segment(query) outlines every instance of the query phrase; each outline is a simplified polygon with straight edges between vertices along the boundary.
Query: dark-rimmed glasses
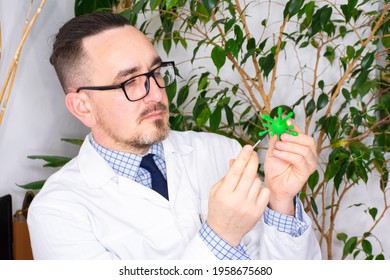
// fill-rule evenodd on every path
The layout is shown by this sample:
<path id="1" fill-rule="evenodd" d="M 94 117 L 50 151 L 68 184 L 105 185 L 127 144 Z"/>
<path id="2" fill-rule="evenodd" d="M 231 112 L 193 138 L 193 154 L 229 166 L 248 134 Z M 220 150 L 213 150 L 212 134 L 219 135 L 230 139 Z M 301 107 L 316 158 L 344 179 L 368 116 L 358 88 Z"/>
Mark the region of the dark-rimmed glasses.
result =
<path id="1" fill-rule="evenodd" d="M 147 96 L 150 90 L 150 77 L 152 77 L 156 83 L 159 88 L 165 88 L 171 85 L 175 80 L 175 64 L 174 61 L 163 62 L 157 67 L 150 71 L 146 73 L 140 74 L 129 79 L 121 83 L 116 85 L 104 86 L 90 86 L 78 87 L 77 92 L 84 90 L 108 90 L 117 89 L 121 88 L 125 95 L 125 96 L 129 101 L 134 102 L 142 99 Z"/>

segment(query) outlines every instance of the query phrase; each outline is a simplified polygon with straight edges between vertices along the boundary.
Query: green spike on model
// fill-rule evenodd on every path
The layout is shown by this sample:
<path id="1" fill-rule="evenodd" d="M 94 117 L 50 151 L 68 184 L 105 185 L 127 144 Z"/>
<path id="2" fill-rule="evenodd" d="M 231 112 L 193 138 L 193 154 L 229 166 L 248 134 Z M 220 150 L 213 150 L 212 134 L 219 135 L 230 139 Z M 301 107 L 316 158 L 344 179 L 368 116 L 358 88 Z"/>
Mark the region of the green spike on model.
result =
<path id="1" fill-rule="evenodd" d="M 270 116 L 266 115 L 261 115 L 261 118 L 269 122 L 270 123 L 263 123 L 264 128 L 265 127 L 269 127 L 269 129 L 260 132 L 259 135 L 261 137 L 268 133 L 272 136 L 276 134 L 277 136 L 278 134 L 278 140 L 280 140 L 280 135 L 284 133 L 288 133 L 294 136 L 298 136 L 298 133 L 294 131 L 290 131 L 289 129 L 293 129 L 295 127 L 292 125 L 289 126 L 286 121 L 292 117 L 293 117 L 294 113 L 290 112 L 285 118 L 282 118 L 282 107 L 278 107 L 278 116 L 276 119 L 272 119 Z"/>

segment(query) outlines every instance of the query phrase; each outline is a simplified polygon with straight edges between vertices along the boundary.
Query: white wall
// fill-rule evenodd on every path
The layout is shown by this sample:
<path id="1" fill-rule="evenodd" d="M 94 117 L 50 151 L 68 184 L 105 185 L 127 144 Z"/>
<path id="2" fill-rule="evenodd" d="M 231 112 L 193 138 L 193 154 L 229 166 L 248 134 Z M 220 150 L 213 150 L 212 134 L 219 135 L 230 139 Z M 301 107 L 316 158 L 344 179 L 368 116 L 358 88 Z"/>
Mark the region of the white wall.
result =
<path id="1" fill-rule="evenodd" d="M 24 46 L 11 96 L 2 125 L 0 127 L 0 196 L 10 193 L 13 198 L 13 212 L 21 207 L 25 191 L 15 185 L 47 178 L 54 170 L 41 168 L 42 162 L 27 159 L 27 155 L 45 154 L 73 156 L 77 154 L 77 147 L 60 141 L 60 138 L 83 138 L 88 131 L 75 119 L 68 112 L 64 104 L 64 95 L 58 81 L 53 68 L 48 61 L 51 51 L 52 39 L 60 26 L 73 16 L 73 1 L 63 0 L 48 0 L 43 9 Z M 4 81 L 22 33 L 24 21 L 30 1 L 10 1 L 0 0 L 0 18 L 3 46 L 0 64 L 0 87 Z M 342 214 L 336 230 L 341 231 L 350 231 L 359 234 L 371 223 L 361 209 L 361 217 L 349 214 L 354 210 L 348 207 L 348 202 L 354 203 L 355 197 L 350 197 L 342 207 Z M 390 240 L 386 235 L 390 226 L 390 216 L 388 212 L 386 218 L 375 232 L 383 243 L 386 258 L 390 259 Z M 376 185 L 376 178 L 372 178 L 367 186 L 362 186 L 361 196 L 358 200 L 371 205 L 378 205 L 378 193 L 373 192 L 371 187 Z M 171 59 L 175 59 L 179 56 L 185 55 L 185 51 L 180 50 L 171 53 Z M 35 0 L 33 12 L 38 7 L 40 0 Z M 351 226 L 359 223 L 359 227 Z M 166 55 L 161 50 L 160 55 Z M 305 121 L 298 118 L 298 122 Z"/>
<path id="2" fill-rule="evenodd" d="M 83 138 L 87 130 L 69 114 L 64 105 L 64 96 L 54 71 L 48 60 L 51 52 L 52 39 L 62 24 L 73 16 L 73 1 L 63 0 L 48 0 L 44 7 L 25 43 L 22 53 L 11 95 L 0 130 L 0 195 L 11 194 L 13 201 L 13 212 L 21 208 L 25 191 L 15 185 L 44 179 L 55 170 L 51 169 L 42 169 L 42 161 L 26 159 L 28 155 L 47 154 L 75 156 L 78 148 L 59 140 L 63 138 Z M 0 65 L 0 85 L 3 85 L 6 76 L 16 49 L 21 37 L 30 1 L 2 1 L 0 3 L 0 17 L 3 47 Z M 41 1 L 36 0 L 33 7 L 34 13 Z"/>

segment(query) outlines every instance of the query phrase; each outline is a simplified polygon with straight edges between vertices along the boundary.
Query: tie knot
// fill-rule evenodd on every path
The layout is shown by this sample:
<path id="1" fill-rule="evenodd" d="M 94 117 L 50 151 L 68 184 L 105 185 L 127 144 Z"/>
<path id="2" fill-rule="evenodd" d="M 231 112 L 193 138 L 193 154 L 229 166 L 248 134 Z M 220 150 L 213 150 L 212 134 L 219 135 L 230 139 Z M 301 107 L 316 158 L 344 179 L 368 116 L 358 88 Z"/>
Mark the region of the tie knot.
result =
<path id="1" fill-rule="evenodd" d="M 141 167 L 145 169 L 151 173 L 157 171 L 155 170 L 159 170 L 153 158 L 154 156 L 154 154 L 147 154 L 142 158 L 140 166 Z"/>

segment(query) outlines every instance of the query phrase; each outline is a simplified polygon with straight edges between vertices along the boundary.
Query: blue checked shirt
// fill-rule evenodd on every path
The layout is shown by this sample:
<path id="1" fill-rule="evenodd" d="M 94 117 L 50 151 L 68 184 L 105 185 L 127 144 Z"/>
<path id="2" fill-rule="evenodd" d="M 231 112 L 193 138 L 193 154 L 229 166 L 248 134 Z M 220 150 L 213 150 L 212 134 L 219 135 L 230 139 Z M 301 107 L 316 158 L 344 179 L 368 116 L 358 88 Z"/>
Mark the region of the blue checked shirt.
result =
<path id="1" fill-rule="evenodd" d="M 90 133 L 89 139 L 91 144 L 95 149 L 107 162 L 118 175 L 126 177 L 150 188 L 152 187 L 150 173 L 144 169 L 140 167 L 140 165 L 143 155 L 130 154 L 123 152 L 113 151 L 99 145 Z M 222 260 L 248 260 L 252 258 L 246 253 L 245 246 L 240 245 L 236 248 L 227 243 L 212 230 L 206 222 L 205 222 L 199 232 L 201 238 L 216 257 Z M 308 227 L 303 220 L 302 215 L 303 211 L 300 203 L 296 203 L 296 218 L 276 212 L 266 207 L 263 217 L 266 224 L 276 227 L 279 231 L 287 233 L 294 237 L 300 236 Z M 150 147 L 147 153 L 155 153 L 154 160 L 166 179 L 166 167 L 162 142 Z"/>
<path id="2" fill-rule="evenodd" d="M 128 178 L 141 184 L 147 187 L 152 188 L 151 177 L 150 173 L 146 170 L 140 167 L 141 160 L 144 155 L 131 154 L 123 152 L 113 151 L 101 146 L 96 142 L 91 133 L 89 139 L 91 144 L 95 149 L 107 162 L 116 173 L 121 176 Z M 152 153 L 155 154 L 154 159 L 158 167 L 166 179 L 166 166 L 164 156 L 162 143 L 151 146 L 146 154 Z"/>

